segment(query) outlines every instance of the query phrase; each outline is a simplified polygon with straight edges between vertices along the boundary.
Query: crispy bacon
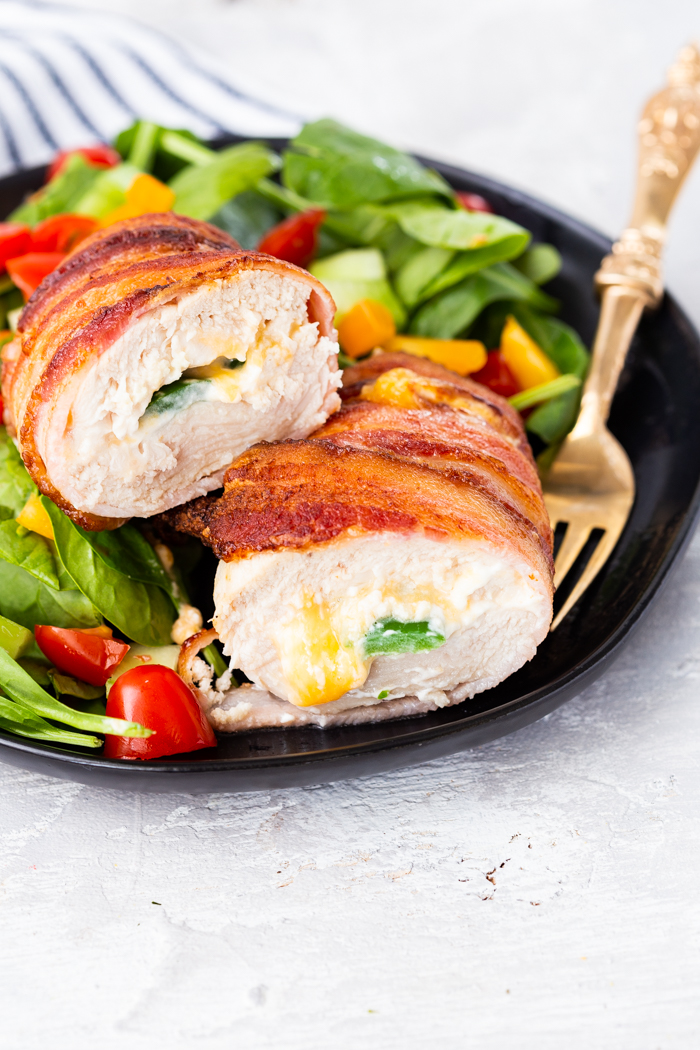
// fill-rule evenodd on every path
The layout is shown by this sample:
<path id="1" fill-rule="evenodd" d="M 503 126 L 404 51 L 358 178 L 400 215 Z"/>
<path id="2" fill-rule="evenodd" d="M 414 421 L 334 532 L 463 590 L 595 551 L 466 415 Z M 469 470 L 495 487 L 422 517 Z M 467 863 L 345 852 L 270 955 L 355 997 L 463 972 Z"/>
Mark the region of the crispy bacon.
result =
<path id="1" fill-rule="evenodd" d="M 380 354 L 345 371 L 345 405 L 307 440 L 259 444 L 237 459 L 226 473 L 224 493 L 219 498 L 203 497 L 163 516 L 175 528 L 200 537 L 223 560 L 232 560 L 268 550 L 311 548 L 347 535 L 375 532 L 419 533 L 445 539 L 486 539 L 497 545 L 512 545 L 552 580 L 552 535 L 535 466 L 519 417 L 502 398 L 433 364 L 402 354 Z M 372 384 L 381 374 L 397 367 L 428 383 L 416 382 L 418 408 L 405 408 L 373 401 Z"/>

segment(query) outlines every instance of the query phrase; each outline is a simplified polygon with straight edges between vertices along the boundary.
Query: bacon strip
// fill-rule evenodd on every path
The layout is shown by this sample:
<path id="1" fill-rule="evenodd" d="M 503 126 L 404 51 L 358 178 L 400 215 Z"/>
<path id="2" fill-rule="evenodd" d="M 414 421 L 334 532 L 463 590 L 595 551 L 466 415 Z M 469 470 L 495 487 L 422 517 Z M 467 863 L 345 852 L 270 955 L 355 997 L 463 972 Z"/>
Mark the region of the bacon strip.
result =
<path id="1" fill-rule="evenodd" d="M 220 498 L 203 497 L 163 516 L 175 528 L 200 537 L 222 559 L 228 561 L 268 550 L 311 548 L 345 535 L 375 532 L 420 533 L 443 539 L 486 539 L 500 546 L 514 547 L 552 581 L 552 534 L 533 460 L 519 417 L 504 399 L 429 362 L 402 354 L 380 354 L 347 370 L 344 376 L 344 406 L 307 440 L 256 445 L 233 463 L 226 474 L 224 494 Z M 417 409 L 372 402 L 372 380 L 397 367 L 410 370 L 416 381 Z"/>

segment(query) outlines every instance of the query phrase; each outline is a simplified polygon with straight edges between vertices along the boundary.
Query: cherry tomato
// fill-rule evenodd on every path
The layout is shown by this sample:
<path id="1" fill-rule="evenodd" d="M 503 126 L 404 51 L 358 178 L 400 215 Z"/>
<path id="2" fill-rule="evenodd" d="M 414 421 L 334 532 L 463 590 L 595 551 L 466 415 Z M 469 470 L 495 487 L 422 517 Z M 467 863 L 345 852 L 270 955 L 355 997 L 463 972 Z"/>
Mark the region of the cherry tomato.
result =
<path id="1" fill-rule="evenodd" d="M 106 709 L 107 716 L 137 721 L 156 732 L 148 738 L 131 738 L 108 735 L 105 740 L 104 755 L 109 758 L 146 759 L 184 753 L 208 747 L 215 747 L 217 742 L 211 726 L 201 710 L 194 692 L 175 671 L 162 665 L 139 665 L 119 676 L 109 692 Z"/>
<path id="2" fill-rule="evenodd" d="M 67 213 L 51 216 L 36 225 L 31 233 L 31 252 L 42 253 L 69 252 L 76 244 L 98 228 L 98 222 L 91 217 Z"/>
<path id="3" fill-rule="evenodd" d="M 130 648 L 128 644 L 111 638 L 106 638 L 94 633 L 37 624 L 35 628 L 35 636 L 38 646 L 47 658 L 61 671 L 95 686 L 104 685 Z"/>
<path id="4" fill-rule="evenodd" d="M 471 374 L 469 378 L 485 386 L 494 392 L 504 397 L 510 397 L 519 392 L 520 389 L 510 369 L 504 360 L 500 350 L 492 350 L 488 354 L 486 365 L 479 371 Z"/>
<path id="5" fill-rule="evenodd" d="M 49 181 L 59 173 L 69 158 L 76 154 L 81 154 L 92 166 L 103 168 L 113 167 L 122 162 L 122 158 L 118 152 L 110 146 L 105 144 L 95 146 L 61 151 L 56 154 L 48 170 L 46 181 Z"/>
<path id="6" fill-rule="evenodd" d="M 493 213 L 493 208 L 487 200 L 478 194 L 468 192 L 460 191 L 456 193 L 456 197 L 460 206 L 467 210 L 472 211 L 488 213 Z"/>
<path id="7" fill-rule="evenodd" d="M 4 270 L 7 260 L 24 254 L 31 247 L 31 232 L 28 225 L 14 223 L 0 223 L 0 271 Z"/>
<path id="8" fill-rule="evenodd" d="M 21 290 L 27 300 L 47 275 L 53 271 L 65 258 L 65 254 L 61 252 L 31 253 L 31 252 L 16 258 L 8 259 L 6 264 L 8 273 L 12 280 Z"/>
<path id="9" fill-rule="evenodd" d="M 265 253 L 295 264 L 304 267 L 310 263 L 315 253 L 317 246 L 318 229 L 326 217 L 326 212 L 319 209 L 312 209 L 287 218 L 267 232 L 258 245 L 258 250 Z"/>

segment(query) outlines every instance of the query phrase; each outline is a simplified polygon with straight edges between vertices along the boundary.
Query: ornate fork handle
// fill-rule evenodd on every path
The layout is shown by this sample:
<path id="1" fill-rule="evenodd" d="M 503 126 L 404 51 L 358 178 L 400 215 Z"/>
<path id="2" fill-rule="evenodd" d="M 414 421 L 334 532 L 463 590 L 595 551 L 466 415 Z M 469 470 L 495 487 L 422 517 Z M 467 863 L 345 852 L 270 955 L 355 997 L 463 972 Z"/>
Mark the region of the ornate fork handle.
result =
<path id="1" fill-rule="evenodd" d="M 594 281 L 602 294 L 601 319 L 594 347 L 590 372 L 584 390 L 581 413 L 573 433 L 589 431 L 596 417 L 605 421 L 627 351 L 643 308 L 659 305 L 663 294 L 661 258 L 666 236 L 667 220 L 678 192 L 700 148 L 700 53 L 694 45 L 683 49 L 668 75 L 668 86 L 651 99 L 645 108 L 639 126 L 639 155 L 636 196 L 630 224 L 604 259 Z"/>

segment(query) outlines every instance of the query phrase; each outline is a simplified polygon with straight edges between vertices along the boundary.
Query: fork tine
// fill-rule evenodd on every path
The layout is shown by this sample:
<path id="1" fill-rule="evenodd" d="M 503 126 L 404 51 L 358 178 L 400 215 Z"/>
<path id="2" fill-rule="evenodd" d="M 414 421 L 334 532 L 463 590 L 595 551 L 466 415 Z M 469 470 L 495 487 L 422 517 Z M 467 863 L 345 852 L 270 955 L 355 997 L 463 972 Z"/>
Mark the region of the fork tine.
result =
<path id="1" fill-rule="evenodd" d="M 570 521 L 566 533 L 559 549 L 555 563 L 555 588 L 558 588 L 581 551 L 589 536 L 592 527 L 588 522 L 583 525 Z"/>
<path id="2" fill-rule="evenodd" d="M 606 562 L 617 542 L 621 533 L 624 522 L 622 522 L 619 527 L 607 530 L 601 538 L 580 578 L 554 620 L 550 628 L 550 633 L 553 632 L 591 583 Z"/>

